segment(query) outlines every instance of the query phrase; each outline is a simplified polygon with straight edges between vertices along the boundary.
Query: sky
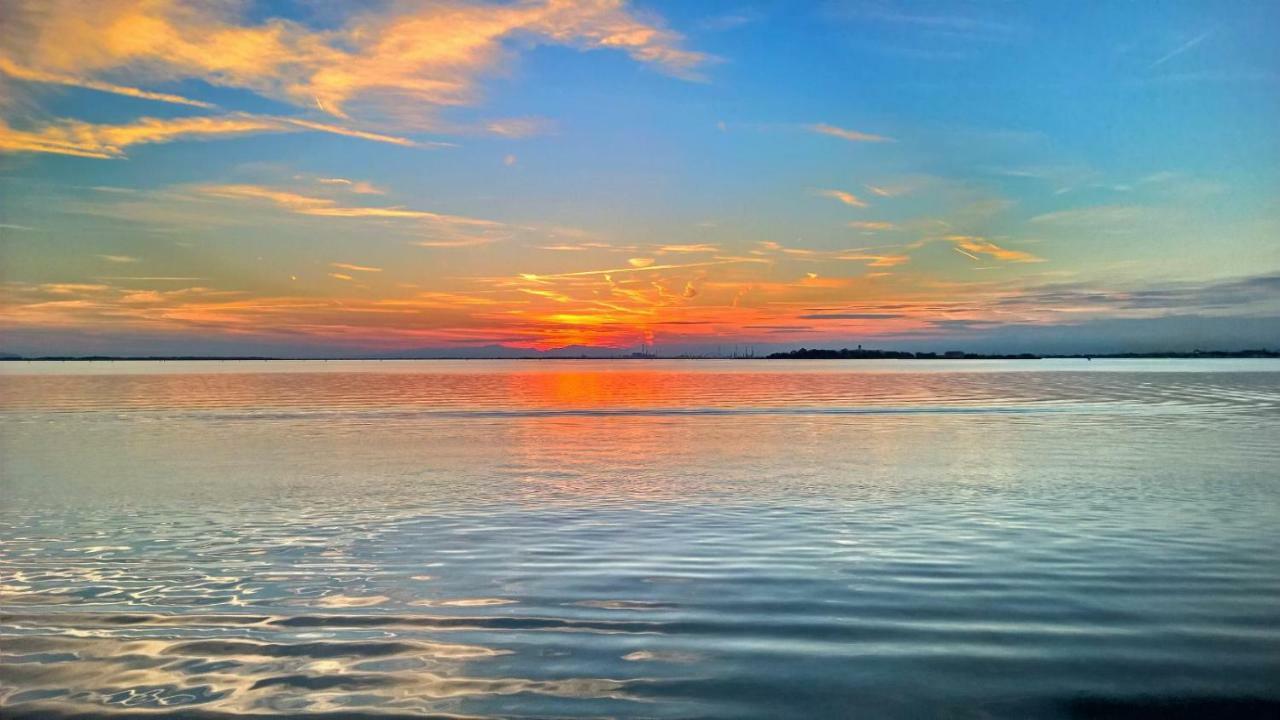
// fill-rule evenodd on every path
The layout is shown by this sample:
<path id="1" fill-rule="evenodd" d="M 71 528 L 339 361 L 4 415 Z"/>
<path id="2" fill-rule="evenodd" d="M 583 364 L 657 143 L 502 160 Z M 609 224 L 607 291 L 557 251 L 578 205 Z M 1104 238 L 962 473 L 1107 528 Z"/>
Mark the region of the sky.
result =
<path id="1" fill-rule="evenodd" d="M 851 346 L 1004 352 L 1087 352 L 1280 346 L 1280 2 L 875 2 L 538 0 L 519 2 L 358 2 L 201 0 L 0 0 L 0 351 L 22 354 L 211 354 L 348 355 L 430 348 L 654 347 L 659 353 L 710 352 L 736 344 L 773 348 Z"/>

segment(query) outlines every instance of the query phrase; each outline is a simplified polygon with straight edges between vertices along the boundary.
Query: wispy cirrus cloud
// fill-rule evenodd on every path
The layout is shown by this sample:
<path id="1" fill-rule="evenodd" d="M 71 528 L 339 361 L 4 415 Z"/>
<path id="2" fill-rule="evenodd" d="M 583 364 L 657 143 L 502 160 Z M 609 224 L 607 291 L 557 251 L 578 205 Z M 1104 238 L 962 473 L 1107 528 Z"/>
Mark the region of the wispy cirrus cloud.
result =
<path id="1" fill-rule="evenodd" d="M 549 245 L 539 245 L 537 249 L 561 252 L 579 252 L 591 250 L 601 250 L 628 251 L 635 250 L 636 246 L 616 246 L 609 243 L 592 241 L 586 242 L 564 243 L 557 243 Z"/>
<path id="2" fill-rule="evenodd" d="M 1085 207 L 1073 208 L 1045 213 L 1032 217 L 1029 222 L 1040 225 L 1077 228 L 1095 228 L 1108 233 L 1122 232 L 1132 228 L 1140 222 L 1158 218 L 1159 212 L 1148 207 L 1135 205 L 1101 205 Z"/>
<path id="3" fill-rule="evenodd" d="M 348 263 L 332 262 L 330 266 L 340 270 L 346 270 L 355 272 L 372 273 L 379 273 L 384 270 L 378 267 L 357 265 Z"/>
<path id="4" fill-rule="evenodd" d="M 662 245 L 657 248 L 656 252 L 660 254 L 673 253 L 716 253 L 721 251 L 720 246 L 708 243 L 690 243 L 688 244 L 668 244 Z"/>
<path id="5" fill-rule="evenodd" d="M 805 128 L 811 132 L 835 137 L 852 142 L 870 142 L 874 143 L 889 142 L 896 142 L 891 138 L 885 136 L 844 128 L 824 123 L 809 124 Z"/>
<path id="6" fill-rule="evenodd" d="M 1216 28 L 1202 32 L 1174 48 L 1151 63 L 1150 68 L 1155 68 L 1191 50 L 1213 35 Z"/>
<path id="7" fill-rule="evenodd" d="M 334 134 L 360 139 L 409 147 L 454 147 L 453 143 L 432 141 L 428 142 L 415 141 L 407 138 L 361 130 L 328 123 L 317 122 L 299 118 L 290 118 L 280 117 L 275 119 L 285 126 L 293 126 L 302 129 Z"/>
<path id="8" fill-rule="evenodd" d="M 324 132 L 408 147 L 420 147 L 419 143 L 408 139 L 294 118 L 241 114 L 217 116 L 197 116 L 177 118 L 159 118 L 145 117 L 125 124 L 96 124 L 73 120 L 63 120 L 31 129 L 15 128 L 0 118 L 0 150 L 12 152 L 48 153 L 100 159 L 116 159 L 124 157 L 127 148 L 137 145 L 165 143 L 183 140 L 202 140 L 265 132 L 295 132 L 306 130 Z"/>
<path id="9" fill-rule="evenodd" d="M 60 85 L 83 88 L 108 93 L 167 103 L 210 109 L 217 107 L 215 104 L 174 94 L 144 90 L 140 88 L 97 80 L 52 72 L 46 72 L 20 66 L 7 57 L 0 55 L 0 73 L 22 81 L 35 83 Z"/>
<path id="10" fill-rule="evenodd" d="M 910 256 L 902 254 L 870 253 L 853 251 L 839 253 L 832 256 L 835 260 L 858 261 L 867 263 L 868 267 L 883 268 L 899 266 L 910 262 Z"/>
<path id="11" fill-rule="evenodd" d="M 305 195 L 294 191 L 255 185 L 238 184 L 210 184 L 193 187 L 194 192 L 207 196 L 238 200 L 265 201 L 298 214 L 323 217 L 405 219 L 426 221 L 451 225 L 481 228 L 501 228 L 504 224 L 489 220 L 397 207 L 383 207 L 342 205 L 332 198 Z"/>
<path id="12" fill-rule="evenodd" d="M 545 134 L 552 131 L 554 125 L 549 119 L 534 117 L 517 117 L 492 120 L 484 124 L 484 128 L 488 133 L 510 139 L 520 139 Z"/>
<path id="13" fill-rule="evenodd" d="M 728 259 L 693 263 L 671 264 L 648 264 L 636 266 L 569 272 L 547 274 L 535 273 L 524 273 L 519 276 L 523 279 L 531 282 L 580 277 L 603 276 L 618 274 L 641 272 L 651 272 L 669 270 L 705 267 L 757 261 L 749 258 L 732 258 Z"/>
<path id="14" fill-rule="evenodd" d="M 800 319 L 811 320 L 878 320 L 893 319 L 903 317 L 901 313 L 814 313 L 796 316 Z"/>
<path id="15" fill-rule="evenodd" d="M 444 240 L 429 240 L 417 241 L 412 244 L 418 247 L 429 248 L 453 248 L 474 247 L 489 244 L 497 241 L 498 238 L 489 236 L 471 236 Z"/>
<path id="16" fill-rule="evenodd" d="M 386 191 L 370 182 L 337 177 L 322 177 L 315 178 L 315 182 L 322 185 L 337 186 L 341 187 L 354 194 L 361 194 L 384 195 Z"/>

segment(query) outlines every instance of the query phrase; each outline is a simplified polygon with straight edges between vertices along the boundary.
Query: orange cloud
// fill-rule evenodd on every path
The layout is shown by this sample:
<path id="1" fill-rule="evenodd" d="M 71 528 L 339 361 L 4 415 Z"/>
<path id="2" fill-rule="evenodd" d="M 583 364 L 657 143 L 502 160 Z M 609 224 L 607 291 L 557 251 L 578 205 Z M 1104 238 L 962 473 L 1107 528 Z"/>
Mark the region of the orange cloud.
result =
<path id="1" fill-rule="evenodd" d="M 1043 259 L 1030 253 L 1004 248 L 982 238 L 973 236 L 953 235 L 943 238 L 952 243 L 956 251 L 978 261 L 978 255 L 984 255 L 1000 260 L 1010 262 L 1043 262 Z"/>
<path id="2" fill-rule="evenodd" d="M 214 104 L 173 94 L 149 91 L 138 88 L 101 81 L 49 72 L 44 72 L 22 67 L 5 57 L 0 56 L 0 72 L 16 79 L 28 82 L 47 84 L 54 84 L 91 89 L 97 91 L 162 102 L 204 108 L 216 108 Z"/>
<path id="3" fill-rule="evenodd" d="M 523 293 L 551 299 L 559 303 L 567 303 L 573 299 L 569 296 L 555 291 L 529 288 L 519 288 L 518 290 Z"/>
<path id="4" fill-rule="evenodd" d="M 198 78 L 214 84 L 240 88 L 344 118 L 352 101 L 371 102 L 390 113 L 411 99 L 418 108 L 472 103 L 477 98 L 477 78 L 505 61 L 508 41 L 515 37 L 587 50 L 612 49 L 675 76 L 694 79 L 710 56 L 681 48 L 683 37 L 631 12 L 621 0 L 545 0 L 508 4 L 458 4 L 392 5 L 388 11 L 356 13 L 344 26 L 320 30 L 274 17 L 255 24 L 240 15 L 242 4 L 167 0 L 101 0 L 90 4 L 73 0 L 14 0 L 6 5 L 6 22 L 10 27 L 0 58 L 29 78 L 57 78 L 58 82 L 132 94 L 134 89 L 103 82 L 102 76 L 128 67 L 160 80 Z"/>
<path id="5" fill-rule="evenodd" d="M 272 121 L 245 116 L 197 117 L 173 119 L 144 118 L 134 123 L 125 125 L 99 125 L 67 120 L 35 130 L 18 130 L 0 120 L 0 149 L 12 152 L 39 152 L 105 159 L 124 157 L 124 148 L 135 144 L 160 143 L 189 138 L 204 138 L 280 130 L 279 124 Z"/>
<path id="6" fill-rule="evenodd" d="M 549 245 L 543 245 L 535 246 L 539 249 L 563 252 L 578 252 L 590 250 L 602 250 L 620 252 L 629 252 L 638 251 L 638 247 L 634 245 L 615 245 L 610 243 L 597 241 L 582 241 L 578 242 L 560 242 Z M 592 237 L 584 231 L 573 230 L 564 228 L 556 228 L 551 233 L 552 238 L 563 234 L 570 237 Z"/>
<path id="7" fill-rule="evenodd" d="M 845 191 L 830 189 L 826 189 L 817 191 L 819 195 L 835 199 L 847 205 L 862 208 L 869 207 L 866 202 L 854 195 Z"/>
<path id="8" fill-rule="evenodd" d="M 413 243 L 416 247 L 433 248 L 450 248 L 471 247 L 488 244 L 496 241 L 496 238 L 490 237 L 474 236 L 453 239 L 449 240 L 436 240 L 420 241 Z"/>
<path id="9" fill-rule="evenodd" d="M 374 273 L 382 272 L 382 268 L 368 266 L 364 266 L 346 263 L 333 262 L 329 265 L 335 268 L 357 272 Z"/>
<path id="10" fill-rule="evenodd" d="M 0 150 L 58 154 L 101 159 L 124 158 L 126 148 L 133 145 L 163 143 L 189 139 L 205 139 L 263 132 L 292 132 L 302 129 L 333 133 L 405 146 L 419 146 L 414 141 L 326 124 L 279 117 L 234 114 L 214 117 L 202 116 L 166 119 L 145 117 L 128 124 L 94 124 L 65 119 L 33 130 L 16 129 L 0 119 Z"/>
<path id="11" fill-rule="evenodd" d="M 720 251 L 720 247 L 714 244 L 700 243 L 695 244 L 670 244 L 659 246 L 657 250 L 658 253 L 715 253 Z"/>
<path id="12" fill-rule="evenodd" d="M 340 206 L 332 199 L 304 195 L 295 192 L 253 185 L 205 185 L 194 188 L 199 193 L 216 197 L 244 200 L 265 200 L 299 214 L 326 217 L 407 219 L 428 221 L 449 225 L 495 228 L 503 227 L 498 222 L 474 218 L 401 208 Z M 470 241 L 465 242 L 445 241 L 450 244 L 431 244 L 425 241 L 416 244 L 428 247 L 452 247 L 479 243 Z"/>
<path id="13" fill-rule="evenodd" d="M 537 281 L 578 277 L 601 276 L 634 272 L 642 272 L 722 265 L 744 262 L 753 262 L 753 259 L 737 258 L 695 263 L 675 264 L 653 264 L 620 268 L 571 272 L 552 274 L 542 274 L 524 273 L 520 275 L 524 280 Z"/>
<path id="14" fill-rule="evenodd" d="M 910 257 L 906 255 L 883 255 L 852 253 L 835 255 L 837 260 L 862 261 L 867 262 L 869 267 L 892 267 L 910 262 Z"/>

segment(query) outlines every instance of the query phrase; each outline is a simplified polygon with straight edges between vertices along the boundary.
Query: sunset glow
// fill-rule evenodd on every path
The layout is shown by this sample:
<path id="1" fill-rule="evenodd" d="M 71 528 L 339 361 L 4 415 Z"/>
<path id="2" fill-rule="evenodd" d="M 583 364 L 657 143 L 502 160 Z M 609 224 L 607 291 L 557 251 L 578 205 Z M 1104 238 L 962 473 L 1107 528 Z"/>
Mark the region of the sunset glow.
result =
<path id="1" fill-rule="evenodd" d="M 1275 3 L 1185 4 L 1158 18 L 1121 2 L 1069 17 L 1057 3 L 931 7 L 927 3 L 721 4 L 565 0 L 335 4 L 111 0 L 96 3 L 5 0 L 0 61 L 0 208 L 4 351 L 24 353 L 351 353 L 498 345 L 536 349 L 656 345 L 674 352 L 710 352 L 720 344 L 981 346 L 1024 351 L 1063 333 L 1088 347 L 1120 343 L 1131 320 L 1152 320 L 1146 344 L 1180 346 L 1210 337 L 1247 345 L 1280 339 L 1279 58 L 1268 29 L 1280 24 Z"/>

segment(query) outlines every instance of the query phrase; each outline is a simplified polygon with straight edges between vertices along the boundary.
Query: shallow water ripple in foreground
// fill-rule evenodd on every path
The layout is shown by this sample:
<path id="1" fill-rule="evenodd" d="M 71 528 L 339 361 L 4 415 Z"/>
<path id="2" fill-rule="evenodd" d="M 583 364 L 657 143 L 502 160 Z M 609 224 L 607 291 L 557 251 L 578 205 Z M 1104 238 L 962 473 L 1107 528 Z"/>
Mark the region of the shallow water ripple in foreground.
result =
<path id="1" fill-rule="evenodd" d="M 371 372 L 368 365 L 328 372 L 0 375 L 4 503 L 0 508 L 0 709 L 5 717 L 92 717 L 140 712 L 180 716 L 889 717 L 1275 716 L 1280 709 L 1280 448 L 1280 373 L 1204 371 L 1203 363 L 1182 372 L 851 372 L 848 364 L 805 365 L 792 376 L 667 362 L 623 372 L 608 364 L 460 363 Z"/>

